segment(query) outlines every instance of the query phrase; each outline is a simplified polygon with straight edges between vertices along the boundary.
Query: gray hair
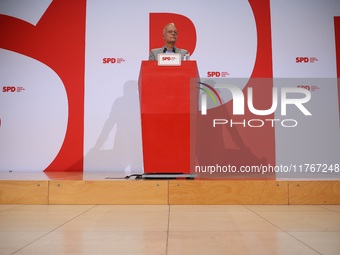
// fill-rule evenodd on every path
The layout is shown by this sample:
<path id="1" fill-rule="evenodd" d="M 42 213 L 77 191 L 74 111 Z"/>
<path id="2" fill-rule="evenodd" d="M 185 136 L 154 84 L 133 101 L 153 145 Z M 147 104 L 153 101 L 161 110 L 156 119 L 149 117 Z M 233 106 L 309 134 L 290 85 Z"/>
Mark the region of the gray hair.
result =
<path id="1" fill-rule="evenodd" d="M 173 23 L 169 23 L 165 25 L 163 29 L 163 36 L 166 32 L 166 28 L 171 25 L 174 26 L 176 25 Z"/>

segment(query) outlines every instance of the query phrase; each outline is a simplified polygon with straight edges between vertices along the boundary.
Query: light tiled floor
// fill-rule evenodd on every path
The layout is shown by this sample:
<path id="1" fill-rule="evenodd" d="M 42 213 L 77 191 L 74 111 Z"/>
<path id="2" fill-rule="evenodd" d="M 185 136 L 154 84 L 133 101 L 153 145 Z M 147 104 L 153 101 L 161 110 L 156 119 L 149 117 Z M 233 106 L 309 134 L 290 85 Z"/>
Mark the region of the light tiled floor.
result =
<path id="1" fill-rule="evenodd" d="M 182 255 L 257 254 L 266 254 L 270 255 L 281 254 L 329 254 L 340 255 L 340 206 L 273 206 L 244 205 L 206 206 L 154 206 L 76 205 L 43 205 L 39 206 L 27 205 L 0 205 L 0 254 L 32 254 L 36 255 L 71 254 L 89 254 L 93 255 L 110 254 L 117 254 L 150 255 L 157 254 Z"/>

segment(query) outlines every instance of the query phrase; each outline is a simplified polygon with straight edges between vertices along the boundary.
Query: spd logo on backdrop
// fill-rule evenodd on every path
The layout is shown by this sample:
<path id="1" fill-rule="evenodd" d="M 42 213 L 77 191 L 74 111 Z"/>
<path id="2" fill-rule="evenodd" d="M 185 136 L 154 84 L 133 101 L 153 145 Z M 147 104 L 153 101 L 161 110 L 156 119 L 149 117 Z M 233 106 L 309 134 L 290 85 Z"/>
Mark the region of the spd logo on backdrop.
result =
<path id="1" fill-rule="evenodd" d="M 125 60 L 124 58 L 103 58 L 102 63 L 105 64 L 120 64 L 126 61 Z"/>
<path id="2" fill-rule="evenodd" d="M 3 92 L 7 93 L 10 92 L 20 92 L 25 90 L 25 88 L 20 86 L 3 86 L 2 91 Z"/>
<path id="3" fill-rule="evenodd" d="M 228 72 L 224 71 L 208 71 L 207 73 L 207 77 L 210 78 L 215 78 L 213 77 L 222 78 L 226 77 L 230 75 Z"/>
<path id="4" fill-rule="evenodd" d="M 314 63 L 318 61 L 318 58 L 314 57 L 303 57 L 299 56 L 301 57 L 296 57 L 295 60 L 296 63 Z"/>

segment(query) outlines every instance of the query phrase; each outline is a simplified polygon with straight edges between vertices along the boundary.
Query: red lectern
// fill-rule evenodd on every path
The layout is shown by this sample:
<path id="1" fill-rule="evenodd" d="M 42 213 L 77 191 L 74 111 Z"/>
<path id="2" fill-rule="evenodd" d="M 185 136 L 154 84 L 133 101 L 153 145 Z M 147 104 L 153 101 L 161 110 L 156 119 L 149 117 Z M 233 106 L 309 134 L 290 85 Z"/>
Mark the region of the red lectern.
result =
<path id="1" fill-rule="evenodd" d="M 142 61 L 139 80 L 139 86 L 141 113 L 143 151 L 144 158 L 144 173 L 190 173 L 190 97 L 192 96 L 190 88 L 191 78 L 199 78 L 196 61 L 182 61 L 181 66 L 158 66 L 157 61 Z"/>

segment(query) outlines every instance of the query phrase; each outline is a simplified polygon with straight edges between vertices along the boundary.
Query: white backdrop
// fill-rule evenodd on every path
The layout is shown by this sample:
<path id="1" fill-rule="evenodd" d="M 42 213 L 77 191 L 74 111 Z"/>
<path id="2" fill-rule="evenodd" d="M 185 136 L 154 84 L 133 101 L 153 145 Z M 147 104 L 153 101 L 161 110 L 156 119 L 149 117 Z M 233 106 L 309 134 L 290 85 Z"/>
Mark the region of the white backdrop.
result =
<path id="1" fill-rule="evenodd" d="M 137 84 L 142 60 L 147 60 L 149 52 L 149 13 L 169 13 L 180 14 L 191 20 L 195 27 L 197 38 L 196 47 L 191 57 L 198 65 L 200 76 L 206 78 L 209 71 L 224 72 L 228 78 L 250 78 L 253 71 L 256 58 L 258 41 L 256 23 L 251 5 L 245 0 L 212 1 L 199 2 L 192 0 L 183 1 L 175 0 L 171 2 L 130 0 L 122 1 L 87 0 L 86 5 L 85 51 L 84 146 L 84 172 L 116 172 L 135 173 L 143 171 L 140 116 Z M 270 0 L 272 45 L 273 78 L 309 78 L 303 81 L 310 85 L 314 83 L 310 78 L 333 78 L 325 81 L 317 80 L 318 90 L 312 92 L 312 99 L 308 106 L 314 114 L 310 119 L 301 119 L 292 112 L 290 117 L 298 119 L 301 126 L 288 130 L 279 126 L 275 128 L 276 164 L 325 163 L 339 163 L 340 151 L 338 92 L 337 93 L 334 24 L 334 16 L 340 16 L 340 2 L 336 0 L 320 0 L 286 1 Z M 10 84 L 24 84 L 25 88 L 31 88 L 23 70 L 30 70 L 39 79 L 31 82 L 40 92 L 35 94 L 33 99 L 28 93 L 22 94 L 23 100 L 4 92 L 0 92 L 0 171 L 42 171 L 54 160 L 64 140 L 67 122 L 67 96 L 62 86 L 62 82 L 53 71 L 29 58 L 1 49 L 0 62 L 1 88 Z M 40 18 L 32 18 L 31 10 L 37 10 L 36 5 L 39 1 L 33 1 L 24 10 L 18 1 L 1 1 L 0 14 L 24 18 L 35 26 Z M 41 14 L 47 9 L 51 1 L 46 1 L 41 5 Z M 307 58 L 308 62 L 297 63 L 296 58 Z M 39 86 L 47 83 L 50 86 L 42 91 Z M 23 108 L 30 113 L 20 116 Z M 185 32 L 178 27 L 179 37 Z M 35 118 L 35 123 L 28 120 L 30 116 Z M 49 114 L 44 110 L 47 106 L 49 110 Z M 268 57 L 272 56 L 268 48 Z M 112 62 L 106 63 L 108 57 Z M 30 99 L 36 103 L 29 104 Z M 26 131 L 18 128 L 24 126 Z"/>

